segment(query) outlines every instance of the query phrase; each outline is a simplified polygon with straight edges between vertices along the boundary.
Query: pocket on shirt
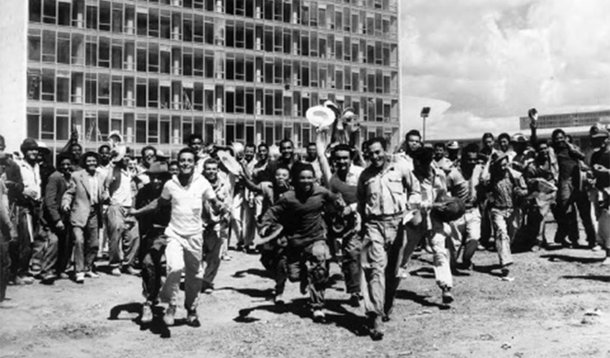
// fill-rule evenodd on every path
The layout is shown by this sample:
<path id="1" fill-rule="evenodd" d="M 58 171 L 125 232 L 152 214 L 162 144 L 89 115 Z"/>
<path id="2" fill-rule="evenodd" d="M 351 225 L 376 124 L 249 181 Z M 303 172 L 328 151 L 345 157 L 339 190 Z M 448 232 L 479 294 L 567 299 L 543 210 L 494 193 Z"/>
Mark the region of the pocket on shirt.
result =
<path id="1" fill-rule="evenodd" d="M 391 192 L 396 193 L 404 193 L 404 189 L 402 181 L 402 179 L 398 178 L 388 178 L 388 187 Z"/>

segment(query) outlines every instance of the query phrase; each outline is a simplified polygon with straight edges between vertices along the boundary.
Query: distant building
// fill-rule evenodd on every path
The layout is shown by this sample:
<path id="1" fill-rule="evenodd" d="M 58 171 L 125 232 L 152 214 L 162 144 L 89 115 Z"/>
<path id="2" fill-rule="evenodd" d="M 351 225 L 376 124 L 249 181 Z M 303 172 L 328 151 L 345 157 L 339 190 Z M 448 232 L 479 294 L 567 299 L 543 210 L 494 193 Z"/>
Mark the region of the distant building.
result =
<path id="1" fill-rule="evenodd" d="M 610 110 L 606 110 L 602 111 L 568 113 L 560 114 L 538 115 L 538 128 L 543 129 L 547 128 L 552 129 L 560 128 L 565 129 L 573 127 L 590 127 L 598 123 L 610 120 Z M 529 130 L 529 117 L 520 117 L 520 130 Z"/>

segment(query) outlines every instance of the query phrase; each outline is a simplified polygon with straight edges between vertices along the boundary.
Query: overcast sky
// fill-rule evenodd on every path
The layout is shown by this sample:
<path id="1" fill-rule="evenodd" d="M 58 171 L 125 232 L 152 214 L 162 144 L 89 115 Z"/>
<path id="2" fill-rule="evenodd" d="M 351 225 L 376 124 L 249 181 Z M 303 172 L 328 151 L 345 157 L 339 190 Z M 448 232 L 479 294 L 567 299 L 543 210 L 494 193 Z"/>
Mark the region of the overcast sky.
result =
<path id="1" fill-rule="evenodd" d="M 610 0 L 401 0 L 401 60 L 402 96 L 430 97 L 449 102 L 452 106 L 443 116 L 429 121 L 428 132 L 432 138 L 461 137 L 490 130 L 496 133 L 503 130 L 514 131 L 518 128 L 516 117 L 526 114 L 528 108 L 535 107 L 542 113 L 599 107 L 610 108 Z"/>

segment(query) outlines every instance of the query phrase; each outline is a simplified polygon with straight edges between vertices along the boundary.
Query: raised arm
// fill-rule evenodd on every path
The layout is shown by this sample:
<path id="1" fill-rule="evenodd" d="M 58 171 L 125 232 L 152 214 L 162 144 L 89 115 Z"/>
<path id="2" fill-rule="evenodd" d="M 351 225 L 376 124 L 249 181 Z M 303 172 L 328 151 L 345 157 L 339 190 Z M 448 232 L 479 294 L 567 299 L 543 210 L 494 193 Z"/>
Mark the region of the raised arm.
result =
<path id="1" fill-rule="evenodd" d="M 323 177 L 323 184 L 324 182 L 328 188 L 329 186 L 331 175 L 331 171 L 329 162 L 326 156 L 327 139 L 328 135 L 327 129 L 321 128 L 323 129 L 318 128 L 316 131 L 316 146 L 318 157 L 319 162 Z"/>

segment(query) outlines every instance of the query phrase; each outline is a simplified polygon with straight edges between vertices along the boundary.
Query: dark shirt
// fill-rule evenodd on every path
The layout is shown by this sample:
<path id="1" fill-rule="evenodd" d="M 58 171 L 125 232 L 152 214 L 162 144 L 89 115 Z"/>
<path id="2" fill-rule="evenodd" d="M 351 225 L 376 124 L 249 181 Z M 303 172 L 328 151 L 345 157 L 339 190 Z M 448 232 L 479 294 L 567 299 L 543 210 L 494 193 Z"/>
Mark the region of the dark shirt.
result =
<path id="1" fill-rule="evenodd" d="M 591 161 L 591 165 L 599 165 L 605 168 L 610 169 L 610 150 L 599 150 L 592 154 Z M 602 190 L 606 188 L 610 187 L 610 174 L 606 172 L 605 174 L 600 172 L 594 171 L 596 179 L 596 188 Z"/>
<path id="2" fill-rule="evenodd" d="M 48 225 L 53 225 L 60 221 L 66 219 L 60 210 L 62 198 L 70 183 L 70 176 L 66 176 L 58 171 L 56 171 L 49 176 L 47 184 L 44 191 L 43 204 L 43 215 Z"/>
<path id="3" fill-rule="evenodd" d="M 168 206 L 162 206 L 153 213 L 143 216 L 139 219 L 141 232 L 145 233 L 154 225 L 164 227 L 168 226 L 171 216 L 171 206 L 167 205 Z M 152 183 L 148 183 L 141 188 L 136 196 L 136 208 L 140 208 L 145 206 L 154 200 L 160 198 L 162 187 L 158 190 L 153 187 Z"/>
<path id="4" fill-rule="evenodd" d="M 326 231 L 322 215 L 327 205 L 332 204 L 335 198 L 328 190 L 315 184 L 311 193 L 302 198 L 297 197 L 296 191 L 291 190 L 281 195 L 279 199 L 264 215 L 262 219 L 263 226 L 270 225 L 274 226 L 278 224 L 282 225 L 290 246 L 295 247 L 304 247 L 314 242 L 326 239 Z"/>

